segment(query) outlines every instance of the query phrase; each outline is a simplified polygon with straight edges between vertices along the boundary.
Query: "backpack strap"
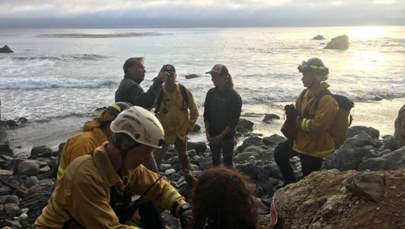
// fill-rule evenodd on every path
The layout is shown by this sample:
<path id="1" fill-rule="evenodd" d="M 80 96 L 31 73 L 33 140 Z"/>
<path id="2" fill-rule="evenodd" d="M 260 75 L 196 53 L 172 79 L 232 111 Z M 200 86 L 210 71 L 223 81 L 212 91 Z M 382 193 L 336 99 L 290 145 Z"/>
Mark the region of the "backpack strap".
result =
<path id="1" fill-rule="evenodd" d="M 182 93 L 183 101 L 182 110 L 187 111 L 189 103 L 188 98 L 187 92 L 185 86 L 181 84 L 179 84 L 181 95 Z"/>
<path id="2" fill-rule="evenodd" d="M 187 111 L 189 103 L 187 92 L 187 91 L 184 85 L 180 84 L 178 84 L 183 98 L 183 104 L 181 109 L 185 111 Z M 164 94 L 162 89 L 159 94 L 156 101 L 156 105 L 154 113 L 158 113 L 160 109 L 161 104 L 163 101 Z"/>
<path id="3" fill-rule="evenodd" d="M 317 95 L 315 97 L 305 108 L 303 113 L 303 117 L 308 118 L 312 118 L 312 116 L 309 111 L 310 111 L 311 107 L 315 107 L 314 108 L 315 111 L 319 106 L 320 100 L 321 100 L 323 96 L 328 95 L 332 95 L 332 93 L 327 89 L 323 91 L 322 91 Z"/>

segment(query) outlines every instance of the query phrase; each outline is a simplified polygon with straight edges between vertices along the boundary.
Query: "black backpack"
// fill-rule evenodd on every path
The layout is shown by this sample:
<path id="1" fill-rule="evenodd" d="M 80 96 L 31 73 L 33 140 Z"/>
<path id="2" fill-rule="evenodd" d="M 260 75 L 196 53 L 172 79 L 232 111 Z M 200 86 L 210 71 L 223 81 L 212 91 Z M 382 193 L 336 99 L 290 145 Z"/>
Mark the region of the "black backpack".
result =
<path id="1" fill-rule="evenodd" d="M 183 101 L 182 110 L 187 111 L 188 106 L 189 104 L 187 92 L 185 86 L 181 84 L 178 84 L 180 89 L 181 95 L 182 93 Z M 157 98 L 156 102 L 155 113 L 159 113 L 161 103 L 165 101 L 163 99 L 164 95 L 163 90 L 161 90 Z"/>

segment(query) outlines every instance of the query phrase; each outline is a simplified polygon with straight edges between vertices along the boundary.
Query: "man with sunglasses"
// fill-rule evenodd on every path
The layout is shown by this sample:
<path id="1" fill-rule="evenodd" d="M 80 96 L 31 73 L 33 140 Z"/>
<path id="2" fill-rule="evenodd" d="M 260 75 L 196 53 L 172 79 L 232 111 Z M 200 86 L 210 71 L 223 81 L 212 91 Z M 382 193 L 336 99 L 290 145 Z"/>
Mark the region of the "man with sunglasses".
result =
<path id="1" fill-rule="evenodd" d="M 59 184 L 54 191 L 46 207 L 42 210 L 42 214 L 35 221 L 34 228 L 139 228 L 135 226 L 129 226 L 121 221 L 110 204 L 110 194 L 113 189 L 122 192 L 127 189 L 133 194 L 141 195 L 144 199 L 156 201 L 161 207 L 170 211 L 176 217 L 180 220 L 183 229 L 190 225 L 192 212 L 184 197 L 179 194 L 170 183 L 155 173 L 145 168 L 142 163 L 148 161 L 153 149 L 160 148 L 164 142 L 164 135 L 163 128 L 158 119 L 150 112 L 140 107 L 135 106 L 121 112 L 111 124 L 112 135 L 110 139 L 91 153 L 75 159 L 64 172 Z M 144 227 L 148 229 L 157 227 Z"/>

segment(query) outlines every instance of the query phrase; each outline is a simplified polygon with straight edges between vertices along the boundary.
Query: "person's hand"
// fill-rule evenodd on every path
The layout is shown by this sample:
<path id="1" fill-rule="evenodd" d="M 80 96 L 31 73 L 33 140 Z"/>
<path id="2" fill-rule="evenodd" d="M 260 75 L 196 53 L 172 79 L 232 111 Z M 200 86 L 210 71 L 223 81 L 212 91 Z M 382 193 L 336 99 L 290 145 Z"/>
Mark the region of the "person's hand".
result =
<path id="1" fill-rule="evenodd" d="M 193 219 L 192 212 L 191 208 L 188 209 L 183 211 L 179 217 L 180 221 L 181 228 L 184 229 L 191 229 L 192 227 L 192 223 Z"/>
<path id="2" fill-rule="evenodd" d="M 170 75 L 170 73 L 166 71 L 160 71 L 158 76 L 158 80 L 159 79 L 164 82 L 165 82 Z"/>
<path id="3" fill-rule="evenodd" d="M 295 125 L 296 124 L 296 120 L 298 115 L 298 113 L 294 105 L 292 104 L 288 105 L 286 105 L 285 107 L 285 111 L 287 118 L 287 122 L 288 120 L 291 124 Z"/>
<path id="4" fill-rule="evenodd" d="M 211 135 L 207 133 L 206 132 L 206 137 L 208 142 L 211 143 L 212 139 Z"/>
<path id="5" fill-rule="evenodd" d="M 210 143 L 210 144 L 215 145 L 219 144 L 222 140 L 224 138 L 220 135 L 215 135 L 217 136 L 212 137 Z"/>

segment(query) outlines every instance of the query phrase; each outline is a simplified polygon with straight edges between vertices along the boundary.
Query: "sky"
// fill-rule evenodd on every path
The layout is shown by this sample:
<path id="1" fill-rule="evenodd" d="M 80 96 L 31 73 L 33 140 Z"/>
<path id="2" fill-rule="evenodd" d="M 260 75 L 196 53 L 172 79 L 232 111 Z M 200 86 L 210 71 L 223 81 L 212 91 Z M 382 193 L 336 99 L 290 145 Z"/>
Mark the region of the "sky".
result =
<path id="1" fill-rule="evenodd" d="M 405 0 L 215 0 L 83 0 L 0 0 L 0 28 L 127 28 L 160 27 L 164 28 L 177 27 L 258 27 L 275 26 L 279 27 L 290 26 L 342 26 L 375 25 L 405 25 Z"/>

